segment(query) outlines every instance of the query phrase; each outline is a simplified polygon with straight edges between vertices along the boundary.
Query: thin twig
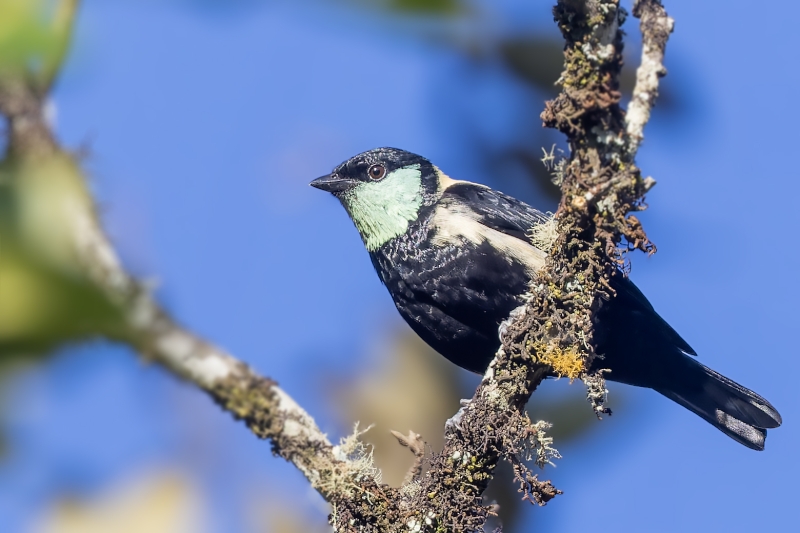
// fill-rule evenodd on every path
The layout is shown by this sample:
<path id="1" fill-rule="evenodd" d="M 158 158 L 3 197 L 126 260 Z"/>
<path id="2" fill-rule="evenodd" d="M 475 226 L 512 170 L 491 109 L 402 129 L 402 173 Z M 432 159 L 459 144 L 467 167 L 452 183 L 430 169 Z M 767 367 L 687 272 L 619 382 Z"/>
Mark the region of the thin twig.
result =
<path id="1" fill-rule="evenodd" d="M 407 473 L 402 484 L 404 485 L 417 480 L 422 473 L 425 450 L 425 443 L 421 436 L 413 431 L 409 430 L 408 436 L 394 430 L 391 430 L 391 434 L 397 439 L 399 444 L 409 449 L 415 457 L 415 461 Z"/>
<path id="2" fill-rule="evenodd" d="M 636 72 L 636 82 L 626 116 L 626 126 L 629 139 L 629 152 L 633 157 L 644 137 L 643 130 L 645 125 L 649 120 L 650 114 L 658 95 L 659 79 L 667 74 L 663 63 L 665 50 L 668 38 L 674 27 L 674 20 L 668 16 L 660 0 L 636 0 L 633 9 L 633 15 L 640 19 L 640 28 L 642 35 L 642 49 L 641 62 Z"/>

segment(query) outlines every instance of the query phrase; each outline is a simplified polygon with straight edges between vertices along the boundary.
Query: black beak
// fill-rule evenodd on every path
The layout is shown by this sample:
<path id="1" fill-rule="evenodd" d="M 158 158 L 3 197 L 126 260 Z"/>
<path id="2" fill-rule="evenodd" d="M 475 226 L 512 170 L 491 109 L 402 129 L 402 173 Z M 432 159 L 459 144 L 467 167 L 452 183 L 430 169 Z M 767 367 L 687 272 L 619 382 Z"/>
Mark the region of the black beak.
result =
<path id="1" fill-rule="evenodd" d="M 357 184 L 357 181 L 346 178 L 343 178 L 335 174 L 329 174 L 313 180 L 310 184 L 313 187 L 335 194 L 342 192 L 351 188 Z"/>

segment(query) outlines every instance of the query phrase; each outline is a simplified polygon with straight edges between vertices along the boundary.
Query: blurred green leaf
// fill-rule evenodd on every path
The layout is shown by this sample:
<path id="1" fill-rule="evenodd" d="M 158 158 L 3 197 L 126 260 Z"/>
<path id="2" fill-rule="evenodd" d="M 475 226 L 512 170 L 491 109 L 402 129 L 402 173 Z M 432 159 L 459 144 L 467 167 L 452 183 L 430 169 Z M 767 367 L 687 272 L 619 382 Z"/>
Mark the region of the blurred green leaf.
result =
<path id="1" fill-rule="evenodd" d="M 393 10 L 411 13 L 429 14 L 444 15 L 457 14 L 465 11 L 465 6 L 458 0 L 390 0 L 386 3 L 388 8 Z"/>
<path id="2" fill-rule="evenodd" d="M 430 16 L 438 17 L 444 19 L 448 17 L 460 15 L 471 11 L 469 4 L 463 0 L 345 0 L 341 3 L 351 4 L 368 9 L 376 9 L 382 11 L 385 15 L 392 16 L 402 15 L 423 17 Z"/>
<path id="3" fill-rule="evenodd" d="M 38 79 L 45 85 L 51 81 L 59 67 L 67 48 L 72 25 L 72 18 L 77 7 L 77 0 L 61 0 L 57 1 L 37 0 L 0 0 L 0 76 L 12 75 L 16 76 L 25 75 Z"/>
<path id="4" fill-rule="evenodd" d="M 23 162 L 4 161 L 0 166 L 0 358 L 15 356 L 38 356 L 66 342 L 102 335 L 118 338 L 126 332 L 121 312 L 105 293 L 87 278 L 76 252 L 87 224 L 93 223 L 94 210 L 80 171 L 68 156 L 61 154 L 51 157 Z"/>
<path id="5" fill-rule="evenodd" d="M 45 15 L 45 3 L 41 0 L 0 0 L 0 72 L 11 71 L 15 72 L 23 70 L 28 67 L 30 62 L 41 61 L 46 54 L 51 53 L 54 43 L 50 33 Z"/>
<path id="6" fill-rule="evenodd" d="M 548 94 L 555 94 L 558 90 L 554 85 L 560 75 L 563 65 L 563 42 L 559 40 L 542 38 L 534 36 L 512 36 L 504 39 L 499 46 L 500 58 L 513 74 Z"/>
<path id="7" fill-rule="evenodd" d="M 0 257 L 0 359 L 8 357 L 38 357 L 66 342 L 112 333 L 118 337 L 122 332 L 122 318 L 117 308 L 92 284 L 83 278 L 55 268 L 21 247 L 5 245 L 8 240 L 4 239 L 3 253 Z"/>

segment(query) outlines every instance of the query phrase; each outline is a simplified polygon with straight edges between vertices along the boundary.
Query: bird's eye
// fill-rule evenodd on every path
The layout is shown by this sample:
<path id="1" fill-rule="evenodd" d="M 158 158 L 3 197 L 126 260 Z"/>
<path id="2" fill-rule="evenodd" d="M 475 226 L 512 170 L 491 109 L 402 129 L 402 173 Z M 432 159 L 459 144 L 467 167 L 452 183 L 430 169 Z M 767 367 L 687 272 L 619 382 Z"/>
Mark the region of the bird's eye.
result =
<path id="1" fill-rule="evenodd" d="M 368 175 L 371 179 L 376 181 L 382 179 L 386 174 L 386 168 L 382 165 L 376 164 L 371 166 L 368 170 Z"/>

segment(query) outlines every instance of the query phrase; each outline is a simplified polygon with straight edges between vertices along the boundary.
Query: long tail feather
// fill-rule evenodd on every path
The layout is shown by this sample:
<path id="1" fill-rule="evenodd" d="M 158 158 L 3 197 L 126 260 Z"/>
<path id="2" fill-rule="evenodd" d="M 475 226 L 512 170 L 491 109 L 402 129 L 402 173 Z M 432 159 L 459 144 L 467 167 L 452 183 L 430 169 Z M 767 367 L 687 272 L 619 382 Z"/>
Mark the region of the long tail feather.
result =
<path id="1" fill-rule="evenodd" d="M 766 429 L 778 427 L 782 422 L 780 414 L 769 402 L 754 392 L 687 357 L 691 364 L 685 368 L 691 375 L 680 381 L 672 382 L 670 388 L 662 387 L 655 388 L 660 393 L 695 413 L 738 442 L 754 450 L 763 450 L 766 437 Z"/>

